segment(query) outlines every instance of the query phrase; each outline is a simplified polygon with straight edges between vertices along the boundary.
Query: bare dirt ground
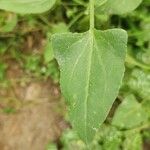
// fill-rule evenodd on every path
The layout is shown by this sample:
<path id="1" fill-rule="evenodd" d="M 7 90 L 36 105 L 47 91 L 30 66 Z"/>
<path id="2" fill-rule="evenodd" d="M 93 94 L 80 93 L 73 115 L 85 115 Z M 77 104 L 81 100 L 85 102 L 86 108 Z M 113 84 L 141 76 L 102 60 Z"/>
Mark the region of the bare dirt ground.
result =
<path id="1" fill-rule="evenodd" d="M 15 109 L 15 112 L 11 113 L 5 113 L 1 111 L 0 114 L 0 150 L 44 150 L 47 144 L 51 141 L 57 141 L 62 131 L 68 126 L 63 119 L 63 115 L 64 109 L 62 102 L 60 100 L 60 94 L 58 86 L 54 85 L 50 79 L 43 81 L 38 81 L 29 78 L 25 82 L 25 76 L 23 71 L 19 67 L 17 63 L 12 62 L 8 69 L 7 74 L 7 78 L 11 81 L 11 85 L 9 89 L 0 88 L 0 110 L 4 109 L 8 106 Z"/>

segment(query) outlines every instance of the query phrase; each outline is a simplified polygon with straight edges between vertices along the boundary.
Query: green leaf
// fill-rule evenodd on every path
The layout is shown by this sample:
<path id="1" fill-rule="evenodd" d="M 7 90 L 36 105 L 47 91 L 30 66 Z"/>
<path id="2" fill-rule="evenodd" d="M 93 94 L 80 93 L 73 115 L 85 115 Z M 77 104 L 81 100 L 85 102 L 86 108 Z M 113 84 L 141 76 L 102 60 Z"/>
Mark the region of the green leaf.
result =
<path id="1" fill-rule="evenodd" d="M 49 143 L 48 143 L 47 147 L 46 145 L 46 150 L 57 150 L 57 148 L 56 143 L 51 142 Z"/>
<path id="2" fill-rule="evenodd" d="M 67 24 L 63 23 L 64 22 L 60 22 L 58 23 L 53 25 L 52 28 L 52 33 L 64 33 L 68 32 L 68 29 Z"/>
<path id="3" fill-rule="evenodd" d="M 150 72 L 143 71 L 139 69 L 134 69 L 131 74 L 131 76 L 128 82 L 129 83 L 127 83 L 131 90 L 132 90 L 139 96 L 144 100 L 150 100 Z"/>
<path id="4" fill-rule="evenodd" d="M 0 63 L 0 81 L 4 80 L 7 67 L 7 65 L 1 62 Z"/>
<path id="5" fill-rule="evenodd" d="M 53 35 L 52 39 L 52 43 L 54 51 L 54 54 L 60 66 L 61 72 L 61 86 L 62 92 L 65 97 L 66 101 L 68 102 L 69 108 L 70 119 L 74 128 L 75 128 L 82 140 L 86 142 L 91 142 L 96 132 L 99 127 L 104 121 L 118 93 L 118 92 L 124 72 L 124 63 L 126 51 L 127 35 L 125 31 L 120 29 L 113 29 L 111 30 L 101 31 L 95 30 L 91 33 L 90 31 L 83 33 L 77 33 L 73 34 L 71 33 L 61 34 L 57 34 Z"/>
<path id="6" fill-rule="evenodd" d="M 100 128 L 96 134 L 96 136 L 93 141 L 92 143 L 87 143 L 89 144 L 88 146 L 90 150 L 120 150 L 120 146 L 122 142 L 122 136 L 123 136 L 122 132 L 121 132 L 114 127 L 103 124 Z M 66 130 L 63 134 L 60 140 L 62 146 L 62 150 L 87 150 L 87 145 L 81 141 L 74 130 L 70 129 L 72 130 Z"/>
<path id="7" fill-rule="evenodd" d="M 132 132 L 127 133 L 129 132 L 126 133 L 126 138 L 123 144 L 123 150 L 142 150 L 142 138 L 140 134 L 141 133 L 135 132 L 132 131 Z"/>
<path id="8" fill-rule="evenodd" d="M 51 39 L 50 36 L 51 38 L 51 33 L 47 33 L 47 41 L 44 51 L 44 61 L 46 64 L 53 60 L 54 59 L 54 55 L 52 47 Z M 55 24 L 53 25 L 51 31 L 53 33 L 63 33 L 68 32 L 68 28 L 66 24 L 61 22 L 57 24 Z"/>
<path id="9" fill-rule="evenodd" d="M 144 109 L 150 119 L 150 100 L 145 100 L 142 104 L 143 109 Z"/>
<path id="10" fill-rule="evenodd" d="M 78 135 L 73 130 L 66 130 L 63 134 L 60 140 L 62 145 L 62 150 L 86 150 L 86 146 L 84 142 L 83 144 L 83 140 L 82 142 L 81 139 L 79 139 Z"/>
<path id="11" fill-rule="evenodd" d="M 103 150 L 120 150 L 120 146 L 122 141 L 122 133 L 118 130 L 116 130 L 118 129 L 112 126 L 104 125 L 99 129 L 97 136 L 99 137 L 99 143 L 102 143 Z"/>
<path id="12" fill-rule="evenodd" d="M 15 14 L 10 13 L 6 14 L 0 17 L 5 20 L 1 21 L 3 22 L 0 22 L 0 32 L 3 32 L 1 33 L 5 32 L 9 32 L 13 31 L 13 30 L 17 24 L 18 18 L 17 20 L 17 15 Z"/>
<path id="13" fill-rule="evenodd" d="M 52 45 L 51 41 L 49 41 L 51 35 L 49 34 L 51 33 L 47 33 L 47 41 L 45 47 L 43 57 L 44 55 L 44 60 L 45 64 L 46 64 L 53 60 L 54 56 L 53 52 Z"/>
<path id="14" fill-rule="evenodd" d="M 40 13 L 44 12 L 48 10 L 55 4 L 56 0 L 0 0 L 0 9 L 1 9 L 14 12 L 23 14 L 36 13 Z"/>
<path id="15" fill-rule="evenodd" d="M 29 71 L 33 71 L 33 72 L 38 70 L 40 62 L 40 57 L 37 55 L 32 55 L 34 56 L 29 56 L 25 57 L 25 69 L 27 69 Z"/>
<path id="16" fill-rule="evenodd" d="M 44 50 L 44 61 L 46 64 L 53 60 L 54 56 L 52 48 L 51 42 L 49 42 L 48 39 Z"/>
<path id="17" fill-rule="evenodd" d="M 148 119 L 147 113 L 146 113 L 142 107 L 142 105 L 138 102 L 136 100 L 134 96 L 132 95 L 130 95 L 126 97 L 118 108 L 115 113 L 115 115 L 112 122 L 113 125 L 118 126 L 122 128 L 132 128 L 140 124 Z"/>
<path id="18" fill-rule="evenodd" d="M 104 14 L 102 13 L 111 14 L 122 14 L 127 13 L 131 11 L 132 11 L 137 8 L 142 1 L 143 0 L 107 0 L 107 2 L 106 2 L 101 5 L 95 6 L 96 7 L 95 10 L 96 13 L 100 13 Z"/>
<path id="19" fill-rule="evenodd" d="M 95 6 L 99 7 L 100 6 L 106 3 L 108 1 L 106 0 L 95 0 Z"/>

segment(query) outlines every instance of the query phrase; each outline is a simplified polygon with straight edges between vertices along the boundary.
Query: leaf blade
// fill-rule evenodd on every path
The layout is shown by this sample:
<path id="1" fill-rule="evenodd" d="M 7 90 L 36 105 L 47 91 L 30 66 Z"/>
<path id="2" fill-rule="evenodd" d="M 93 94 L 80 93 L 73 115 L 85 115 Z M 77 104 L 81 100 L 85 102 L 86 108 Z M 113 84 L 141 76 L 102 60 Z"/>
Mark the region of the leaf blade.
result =
<path id="1" fill-rule="evenodd" d="M 55 4 L 56 0 L 0 0 L 0 9 L 1 9 L 14 12 L 24 14 L 36 13 L 40 13 L 44 12 L 48 10 Z"/>
<path id="2" fill-rule="evenodd" d="M 68 34 L 54 35 L 52 40 L 54 51 L 55 56 L 60 66 L 61 72 L 61 86 L 62 92 L 66 99 L 68 103 L 70 110 L 70 118 L 73 126 L 77 131 L 82 140 L 88 142 L 92 140 L 98 127 L 102 124 L 106 117 L 110 109 L 113 102 L 117 95 L 120 86 L 124 71 L 124 65 L 125 53 L 126 49 L 127 37 L 126 33 L 122 30 L 113 29 L 111 30 L 101 31 L 95 30 L 92 37 L 90 32 L 81 33 L 77 34 Z M 113 59 L 114 67 L 112 65 L 109 59 Z M 111 76 L 115 77 L 115 80 L 111 81 Z M 117 69 L 119 69 L 119 73 L 115 73 Z M 115 89 L 111 91 L 111 85 Z M 119 42 L 115 43 L 118 38 L 119 36 Z M 110 96 L 106 96 L 109 91 Z M 114 82 L 117 78 L 117 81 L 114 85 Z M 114 68 L 111 71 L 110 72 L 110 68 Z"/>
<path id="3" fill-rule="evenodd" d="M 112 121 L 112 124 L 118 127 L 123 128 L 129 129 L 137 126 L 144 122 L 146 122 L 148 118 L 148 116 L 144 109 L 142 107 L 141 103 L 137 102 L 136 97 L 135 99 L 134 95 L 129 95 L 129 97 L 128 95 L 120 105 L 116 111 Z"/>
<path id="4" fill-rule="evenodd" d="M 127 13 L 132 11 L 138 7 L 142 1 L 143 0 L 120 0 L 122 1 L 118 0 L 107 0 L 104 4 L 97 6 L 96 5 L 95 12 L 99 14 L 99 13 L 102 14 L 100 13 L 111 14 L 122 14 Z"/>

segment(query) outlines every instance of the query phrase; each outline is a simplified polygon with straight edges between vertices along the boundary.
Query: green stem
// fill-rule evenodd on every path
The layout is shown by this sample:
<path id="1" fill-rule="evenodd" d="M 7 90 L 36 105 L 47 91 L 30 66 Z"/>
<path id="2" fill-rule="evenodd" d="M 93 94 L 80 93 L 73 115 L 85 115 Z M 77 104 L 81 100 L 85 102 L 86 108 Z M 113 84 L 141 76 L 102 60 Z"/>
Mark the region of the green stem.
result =
<path id="1" fill-rule="evenodd" d="M 75 0 L 75 2 L 81 5 L 85 6 L 88 5 L 84 2 L 79 0 Z"/>
<path id="2" fill-rule="evenodd" d="M 90 6 L 90 30 L 93 30 L 94 28 L 94 20 L 95 22 L 94 17 L 94 0 L 90 0 L 89 4 Z"/>
<path id="3" fill-rule="evenodd" d="M 131 56 L 128 54 L 126 58 L 126 62 L 130 64 L 134 65 L 146 70 L 150 70 L 150 66 L 144 64 L 140 62 L 139 62 Z"/>
<path id="4" fill-rule="evenodd" d="M 76 16 L 72 19 L 74 20 L 70 20 L 72 21 L 68 24 L 68 28 L 71 28 L 73 24 L 77 22 L 84 14 L 84 12 L 79 13 L 77 16 Z"/>
<path id="5" fill-rule="evenodd" d="M 131 129 L 125 131 L 125 132 L 132 131 L 138 132 L 144 129 L 146 129 L 150 127 L 150 123 L 148 121 L 147 123 L 141 126 Z"/>

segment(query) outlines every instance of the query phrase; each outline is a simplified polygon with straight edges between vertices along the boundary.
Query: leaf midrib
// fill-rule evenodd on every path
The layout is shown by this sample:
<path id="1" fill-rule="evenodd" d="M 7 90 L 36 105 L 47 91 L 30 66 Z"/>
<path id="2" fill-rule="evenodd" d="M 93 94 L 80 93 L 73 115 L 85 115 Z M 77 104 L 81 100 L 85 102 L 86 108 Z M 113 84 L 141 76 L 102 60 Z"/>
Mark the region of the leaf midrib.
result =
<path id="1" fill-rule="evenodd" d="M 88 69 L 89 68 L 87 75 L 87 85 L 85 91 L 86 92 L 85 101 L 84 108 L 85 106 L 85 116 L 84 114 L 85 122 L 85 134 L 86 144 L 88 142 L 87 137 L 87 132 L 88 134 L 87 129 L 87 113 L 88 109 L 87 111 L 88 104 L 89 94 L 89 89 L 90 85 L 89 87 L 90 80 L 91 72 L 92 56 L 94 44 L 93 39 L 94 41 L 94 30 L 91 31 L 90 29 L 89 34 L 89 39 L 91 39 L 90 45 L 89 60 L 88 58 L 89 62 L 88 67 L 89 65 Z"/>
<path id="2" fill-rule="evenodd" d="M 92 60 L 94 48 L 94 43 L 95 41 L 96 50 L 98 57 L 99 62 L 102 68 L 105 79 L 104 80 L 104 90 L 102 98 L 104 101 L 104 97 L 107 90 L 107 85 L 106 74 L 107 76 L 106 72 L 106 68 L 102 60 L 102 57 L 99 55 L 97 46 L 97 42 L 94 35 L 94 30 L 91 32 L 89 32 L 89 36 L 91 40 L 90 45 L 89 60 L 88 58 L 89 62 L 89 66 L 88 64 L 89 68 L 88 66 L 89 69 L 87 75 L 88 73 L 87 80 L 86 92 L 85 103 L 85 134 L 89 133 L 86 131 L 88 131 L 87 128 L 87 122 L 88 118 L 87 114 L 88 110 L 87 111 L 88 105 L 89 95 L 90 91 L 89 93 L 90 85 L 90 80 L 91 72 L 92 64 Z M 87 135 L 85 135 L 86 139 L 86 142 L 88 142 L 87 137 Z"/>

